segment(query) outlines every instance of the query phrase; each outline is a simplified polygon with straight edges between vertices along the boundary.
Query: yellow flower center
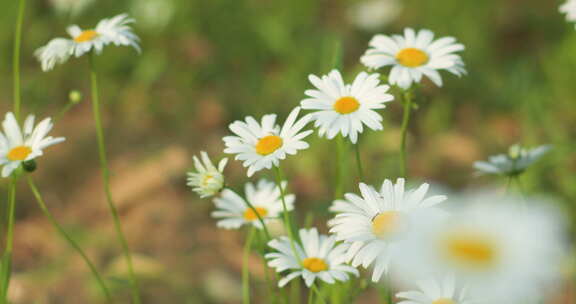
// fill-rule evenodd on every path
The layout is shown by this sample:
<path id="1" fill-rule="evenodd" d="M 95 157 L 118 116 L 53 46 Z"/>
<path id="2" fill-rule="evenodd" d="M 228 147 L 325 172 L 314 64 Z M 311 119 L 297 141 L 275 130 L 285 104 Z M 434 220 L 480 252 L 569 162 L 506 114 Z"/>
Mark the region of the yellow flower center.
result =
<path id="1" fill-rule="evenodd" d="M 432 304 L 456 304 L 456 302 L 451 299 L 447 298 L 442 298 L 438 299 L 432 302 Z"/>
<path id="2" fill-rule="evenodd" d="M 399 63 L 404 66 L 409 67 L 416 67 L 421 66 L 427 63 L 429 59 L 428 55 L 423 51 L 419 49 L 415 48 L 406 48 L 397 53 L 396 58 Z"/>
<path id="3" fill-rule="evenodd" d="M 334 103 L 333 107 L 335 111 L 341 114 L 348 114 L 357 111 L 360 105 L 357 99 L 353 97 L 343 97 L 339 99 Z"/>
<path id="4" fill-rule="evenodd" d="M 243 216 L 246 221 L 253 221 L 258 219 L 258 215 L 262 218 L 264 218 L 267 214 L 268 213 L 267 209 L 260 207 L 254 207 L 255 211 L 251 208 L 246 209 Z"/>
<path id="5" fill-rule="evenodd" d="M 315 273 L 327 270 L 328 266 L 323 259 L 312 257 L 314 258 L 305 258 L 302 262 L 303 267 L 310 271 Z"/>
<path id="6" fill-rule="evenodd" d="M 210 175 L 206 175 L 203 179 L 202 181 L 202 185 L 205 186 L 207 186 L 210 181 L 214 179 L 214 176 Z"/>
<path id="7" fill-rule="evenodd" d="M 274 152 L 282 146 L 283 142 L 282 138 L 278 136 L 274 135 L 270 135 L 264 137 L 260 139 L 256 145 L 256 152 L 261 155 L 266 155 L 270 154 Z"/>
<path id="8" fill-rule="evenodd" d="M 78 43 L 87 42 L 92 40 L 98 36 L 99 35 L 98 32 L 97 32 L 93 30 L 86 30 L 82 32 L 79 35 L 74 38 L 74 41 Z"/>
<path id="9" fill-rule="evenodd" d="M 398 223 L 400 216 L 399 212 L 395 211 L 387 211 L 377 215 L 372 221 L 372 232 L 377 236 L 381 238 L 386 238 L 390 236 L 398 230 Z"/>
<path id="10" fill-rule="evenodd" d="M 32 151 L 29 147 L 25 146 L 19 146 L 10 150 L 7 156 L 7 158 L 11 161 L 21 161 L 25 160 Z"/>
<path id="11" fill-rule="evenodd" d="M 478 269 L 489 267 L 495 263 L 497 258 L 497 250 L 496 245 L 493 240 L 488 237 L 474 233 L 465 233 L 459 232 L 444 239 L 444 251 L 446 258 L 459 266 L 467 268 Z"/>

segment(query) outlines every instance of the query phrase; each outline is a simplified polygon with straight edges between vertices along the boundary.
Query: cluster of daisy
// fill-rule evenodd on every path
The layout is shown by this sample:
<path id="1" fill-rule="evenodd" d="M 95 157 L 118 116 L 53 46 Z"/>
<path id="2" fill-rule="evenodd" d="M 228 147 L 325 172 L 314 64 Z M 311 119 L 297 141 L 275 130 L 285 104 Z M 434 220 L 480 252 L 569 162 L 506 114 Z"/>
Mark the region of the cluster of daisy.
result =
<path id="1" fill-rule="evenodd" d="M 562 221 L 556 213 L 540 208 L 540 202 L 519 202 L 514 198 L 486 193 L 480 197 L 470 196 L 452 199 L 460 208 L 441 208 L 447 196 L 429 194 L 430 186 L 425 183 L 413 188 L 407 186 L 404 177 L 394 181 L 386 178 L 379 188 L 360 182 L 359 194 L 347 193 L 343 199 L 335 199 L 329 210 L 336 215 L 328 223 L 329 235 L 321 235 L 316 228 L 298 229 L 290 220 L 289 213 L 297 210 L 295 195 L 286 193 L 287 182 L 283 181 L 280 163 L 288 156 L 310 147 L 305 140 L 313 131 L 305 128 L 312 123 L 319 136 L 330 140 L 338 137 L 347 138 L 354 145 L 366 128 L 375 131 L 383 130 L 381 111 L 395 98 L 390 92 L 391 86 L 408 93 L 425 76 L 438 86 L 442 86 L 441 70 L 460 76 L 466 73 L 462 59 L 457 53 L 465 47 L 450 36 L 435 40 L 432 31 L 407 29 L 403 35 L 376 35 L 369 43 L 370 47 L 360 60 L 369 70 L 391 66 L 388 76 L 384 77 L 377 73 L 361 72 L 348 84 L 339 70 L 333 70 L 325 75 L 310 75 L 308 79 L 314 88 L 304 91 L 306 97 L 290 113 L 283 124 L 278 123 L 276 114 L 264 115 L 259 121 L 251 116 L 228 125 L 232 135 L 223 138 L 226 154 L 231 154 L 246 167 L 248 178 L 263 169 L 275 171 L 276 183 L 261 179 L 257 184 L 247 183 L 243 195 L 229 189 L 224 180 L 225 158 L 216 168 L 205 152 L 201 153 L 202 162 L 194 158 L 196 171 L 189 173 L 188 185 L 202 197 L 214 196 L 216 210 L 212 213 L 221 228 L 236 229 L 245 225 L 265 231 L 271 220 L 283 220 L 287 234 L 275 239 L 268 239 L 269 252 L 263 254 L 269 266 L 283 275 L 277 286 L 282 287 L 300 276 L 308 287 L 313 288 L 316 279 L 330 285 L 360 276 L 359 267 L 372 270 L 371 280 L 377 284 L 386 276 L 392 287 L 408 288 L 412 283 L 414 290 L 396 293 L 402 304 L 448 304 L 520 302 L 542 296 L 558 278 L 558 270 L 562 255 Z M 505 155 L 492 156 L 488 161 L 473 164 L 479 172 L 517 177 L 550 149 L 548 145 L 529 150 L 516 145 Z M 516 282 L 513 288 L 505 282 Z M 300 117 L 301 110 L 310 111 Z M 389 85 L 382 83 L 382 78 L 388 81 Z"/>

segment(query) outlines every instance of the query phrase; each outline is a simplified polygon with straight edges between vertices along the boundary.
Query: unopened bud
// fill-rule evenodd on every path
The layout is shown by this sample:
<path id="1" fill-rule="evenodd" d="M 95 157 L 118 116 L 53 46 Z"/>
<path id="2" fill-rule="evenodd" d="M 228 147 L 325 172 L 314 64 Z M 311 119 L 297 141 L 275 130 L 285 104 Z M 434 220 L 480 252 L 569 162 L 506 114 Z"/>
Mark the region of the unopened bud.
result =
<path id="1" fill-rule="evenodd" d="M 24 161 L 22 164 L 22 166 L 25 171 L 30 173 L 35 171 L 37 167 L 37 164 L 33 158 L 32 160 Z"/>
<path id="2" fill-rule="evenodd" d="M 81 92 L 77 90 L 74 90 L 69 93 L 69 101 L 74 104 L 80 103 L 81 102 L 83 97 Z"/>

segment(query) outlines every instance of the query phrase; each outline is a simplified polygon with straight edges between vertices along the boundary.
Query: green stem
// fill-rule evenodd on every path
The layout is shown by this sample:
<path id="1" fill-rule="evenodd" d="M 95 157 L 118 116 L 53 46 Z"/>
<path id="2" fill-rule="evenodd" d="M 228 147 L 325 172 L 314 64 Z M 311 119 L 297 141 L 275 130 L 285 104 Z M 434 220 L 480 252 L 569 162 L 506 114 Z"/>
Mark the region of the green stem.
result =
<path id="1" fill-rule="evenodd" d="M 311 289 L 308 293 L 308 298 L 307 303 L 309 304 L 313 304 L 314 302 L 314 293 Z"/>
<path id="2" fill-rule="evenodd" d="M 287 208 L 285 197 L 285 191 L 282 185 L 282 175 L 281 170 L 279 166 L 274 166 L 275 173 L 277 186 L 279 187 L 281 195 L 281 199 L 283 208 L 283 212 L 285 228 L 289 237 L 290 245 L 294 255 L 297 259 L 300 264 L 302 260 L 297 250 L 296 245 L 296 240 L 293 233 L 291 220 L 290 219 L 290 214 Z"/>
<path id="3" fill-rule="evenodd" d="M 247 200 L 245 200 L 246 203 L 248 207 L 249 208 L 254 212 L 263 228 L 264 233 L 267 239 L 267 241 L 271 239 L 271 236 L 264 221 L 264 220 L 260 214 L 257 210 L 253 205 L 252 203 Z"/>
<path id="4" fill-rule="evenodd" d="M 42 211 L 47 218 L 54 227 L 69 244 L 72 248 L 76 250 L 90 269 L 99 287 L 105 296 L 108 303 L 113 303 L 112 297 L 101 276 L 94 265 L 82 249 L 61 226 L 50 212 L 47 207 L 44 200 L 36 186 L 31 176 L 28 176 L 27 178 L 29 186 L 33 194 L 36 199 L 39 206 Z"/>
<path id="5" fill-rule="evenodd" d="M 249 264 L 249 260 L 251 248 L 255 233 L 255 228 L 251 227 L 245 243 L 243 259 L 242 280 L 242 284 L 243 304 L 250 304 L 250 279 Z"/>
<path id="6" fill-rule="evenodd" d="M 404 104 L 403 115 L 403 119 L 401 127 L 401 145 L 400 149 L 401 167 L 401 177 L 407 177 L 407 152 L 406 148 L 407 142 L 407 133 L 410 120 L 411 113 L 412 107 L 412 97 L 410 91 L 405 91 L 403 94 Z"/>
<path id="7" fill-rule="evenodd" d="M 4 304 L 8 304 L 8 291 L 10 283 L 11 273 L 11 263 L 13 244 L 13 237 L 15 217 L 15 205 L 16 191 L 17 177 L 13 176 L 10 182 L 8 192 L 8 218 L 5 249 L 2 257 L 1 270 L 0 275 L 1 273 L 0 299 L 0 303 Z"/>
<path id="8" fill-rule="evenodd" d="M 113 201 L 110 187 L 109 176 L 110 174 L 106 155 L 106 151 L 104 135 L 101 119 L 99 94 L 97 73 L 96 72 L 94 59 L 94 55 L 92 52 L 90 56 L 92 100 L 94 121 L 96 126 L 97 139 L 100 165 L 102 173 L 105 193 L 108 207 L 112 216 L 117 237 L 121 245 L 128 269 L 132 291 L 131 293 L 133 304 L 141 304 L 140 293 L 138 283 L 134 270 L 131 253 L 124 235 L 117 209 Z"/>
<path id="9" fill-rule="evenodd" d="M 19 0 L 18 14 L 16 24 L 15 38 L 14 42 L 13 59 L 13 64 L 14 98 L 14 115 L 18 121 L 20 117 L 21 93 L 20 63 L 21 44 L 23 21 L 25 12 L 26 4 L 26 0 Z"/>
<path id="10" fill-rule="evenodd" d="M 325 304 L 327 303 L 323 296 L 318 289 L 314 283 L 313 283 L 310 288 L 312 292 L 316 293 L 320 302 Z"/>
<path id="11" fill-rule="evenodd" d="M 358 171 L 359 178 L 361 182 L 365 182 L 364 177 L 362 164 L 361 160 L 360 147 L 360 142 L 358 141 L 354 146 L 355 148 L 356 160 Z"/>

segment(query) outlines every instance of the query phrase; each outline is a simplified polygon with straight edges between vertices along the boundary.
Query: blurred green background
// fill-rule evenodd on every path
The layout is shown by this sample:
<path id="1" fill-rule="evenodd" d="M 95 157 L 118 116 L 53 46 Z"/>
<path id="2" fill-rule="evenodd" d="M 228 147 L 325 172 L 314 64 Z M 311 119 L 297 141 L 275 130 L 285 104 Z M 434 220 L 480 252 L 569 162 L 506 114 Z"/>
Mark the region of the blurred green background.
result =
<path id="1" fill-rule="evenodd" d="M 407 27 L 432 29 L 438 36 L 454 36 L 467 47 L 462 55 L 470 74 L 460 79 L 444 73 L 445 86 L 439 89 L 426 81 L 417 98 L 419 108 L 414 117 L 409 142 L 410 175 L 416 181 L 425 180 L 458 192 L 487 185 L 504 186 L 505 180 L 473 175 L 472 163 L 518 142 L 530 146 L 551 143 L 555 149 L 522 177 L 527 192 L 555 197 L 567 214 L 574 214 L 576 194 L 576 85 L 576 31 L 558 11 L 559 1 L 497 0 L 470 1 L 454 0 L 349 0 L 124 0 L 94 0 L 81 10 L 81 0 L 28 0 L 24 29 L 22 63 L 24 113 L 55 117 L 67 103 L 70 90 L 80 90 L 86 98 L 57 122 L 53 135 L 67 137 L 67 142 L 49 149 L 35 174 L 51 210 L 79 240 L 113 284 L 120 299 L 128 295 L 125 272 L 106 209 L 97 163 L 96 142 L 89 101 L 88 57 L 74 59 L 44 74 L 33 56 L 33 51 L 55 37 L 66 36 L 65 29 L 70 23 L 89 28 L 103 18 L 126 12 L 136 19 L 135 30 L 142 40 L 143 54 L 128 48 L 108 47 L 97 60 L 101 80 L 106 131 L 113 174 L 112 187 L 141 276 L 145 303 L 239 303 L 242 234 L 217 229 L 209 214 L 213 207 L 209 201 L 200 201 L 185 185 L 185 173 L 191 166 L 191 156 L 204 149 L 217 158 L 222 156 L 222 139 L 230 122 L 248 115 L 259 117 L 266 113 L 279 113 L 281 121 L 304 96 L 308 74 L 324 74 L 334 67 L 334 53 L 342 49 L 342 69 L 347 80 L 363 69 L 358 60 L 374 33 L 394 34 Z M 37 208 L 29 190 L 22 184 L 18 192 L 14 271 L 12 294 L 13 303 L 98 303 L 102 300 L 81 260 L 57 236 Z M 301 210 L 310 210 L 321 228 L 328 217 L 325 208 L 332 200 L 336 143 L 310 136 L 312 148 L 283 163 Z M 368 170 L 366 181 L 375 184 L 398 175 L 398 150 L 401 104 L 395 101 L 384 111 L 385 131 L 367 133 L 361 139 L 362 157 Z M 0 14 L 0 103 L 2 114 L 12 109 L 12 47 L 18 1 L 5 1 Z M 227 171 L 229 185 L 239 190 L 247 180 L 239 162 L 232 162 Z M 356 173 L 351 153 L 346 184 L 347 191 L 355 191 Z M 255 256 L 253 273 L 261 279 L 260 259 Z M 368 293 L 359 303 L 374 300 Z"/>

